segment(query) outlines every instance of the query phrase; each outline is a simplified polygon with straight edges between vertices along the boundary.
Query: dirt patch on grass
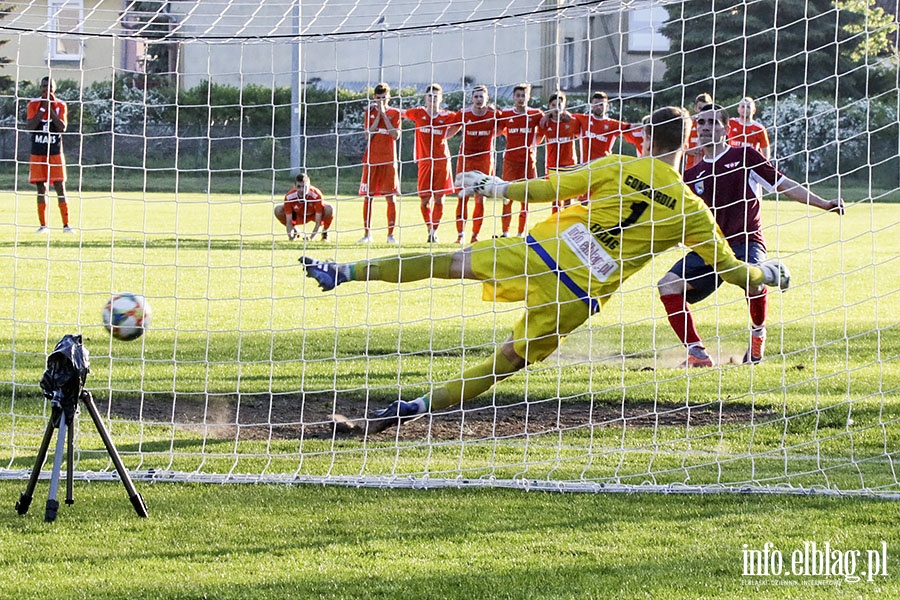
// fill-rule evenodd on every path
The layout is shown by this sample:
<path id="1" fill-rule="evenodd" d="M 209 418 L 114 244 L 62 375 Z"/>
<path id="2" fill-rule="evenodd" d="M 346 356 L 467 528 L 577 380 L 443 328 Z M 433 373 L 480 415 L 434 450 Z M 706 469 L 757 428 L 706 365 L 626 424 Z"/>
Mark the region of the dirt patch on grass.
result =
<path id="1" fill-rule="evenodd" d="M 317 438 L 322 439 L 349 439 L 362 437 L 366 432 L 365 413 L 369 410 L 383 407 L 383 402 L 367 404 L 365 397 L 335 397 L 333 393 L 300 395 L 251 395 L 238 398 L 231 395 L 209 395 L 174 398 L 168 395 L 145 395 L 141 398 L 117 396 L 110 399 L 96 399 L 99 410 L 116 418 L 166 425 L 199 432 L 206 437 L 249 440 Z M 643 400 L 613 402 L 582 400 L 545 400 L 504 404 L 478 404 L 477 400 L 464 410 L 457 408 L 433 414 L 395 428 L 376 434 L 368 433 L 374 439 L 421 439 L 427 437 L 438 439 L 474 439 L 513 437 L 601 427 L 610 428 L 698 427 L 721 424 L 745 423 L 767 417 L 765 413 L 746 405 L 715 401 L 703 404 L 667 404 Z M 334 414 L 344 415 L 350 422 L 350 427 L 335 425 Z"/>

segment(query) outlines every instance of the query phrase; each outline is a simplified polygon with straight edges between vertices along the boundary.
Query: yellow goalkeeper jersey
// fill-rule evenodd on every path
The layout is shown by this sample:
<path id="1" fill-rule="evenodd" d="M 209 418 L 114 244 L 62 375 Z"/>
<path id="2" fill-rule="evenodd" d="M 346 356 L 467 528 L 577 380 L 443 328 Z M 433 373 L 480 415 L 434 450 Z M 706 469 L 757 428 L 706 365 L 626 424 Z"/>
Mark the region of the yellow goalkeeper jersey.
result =
<path id="1" fill-rule="evenodd" d="M 565 283 L 567 278 L 592 298 L 602 301 L 657 254 L 681 243 L 699 254 L 725 281 L 741 286 L 762 284 L 763 271 L 738 260 L 724 238 L 706 204 L 685 185 L 680 174 L 669 165 L 653 157 L 637 158 L 619 155 L 610 155 L 580 167 L 551 174 L 548 179 L 511 183 L 505 195 L 514 201 L 546 202 L 588 196 L 586 205 L 576 204 L 539 223 L 530 231 L 528 243 Z"/>

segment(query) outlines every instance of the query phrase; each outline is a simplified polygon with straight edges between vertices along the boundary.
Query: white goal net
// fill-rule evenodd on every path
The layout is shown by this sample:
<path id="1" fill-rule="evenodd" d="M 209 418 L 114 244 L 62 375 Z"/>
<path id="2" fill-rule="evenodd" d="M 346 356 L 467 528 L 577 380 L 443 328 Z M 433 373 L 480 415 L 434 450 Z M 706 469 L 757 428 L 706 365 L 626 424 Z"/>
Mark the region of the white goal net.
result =
<path id="1" fill-rule="evenodd" d="M 63 334 L 81 334 L 92 361 L 87 383 L 124 461 L 136 479 L 409 486 L 505 486 L 531 489 L 690 492 L 734 491 L 897 496 L 900 420 L 900 165 L 896 2 L 579 0 L 181 1 L 4 1 L 0 35 L 0 479 L 28 478 L 53 408 L 39 385 L 48 354 Z M 416 134 L 437 131 L 439 118 L 462 125 L 479 89 L 496 108 L 490 153 L 498 176 L 517 162 L 512 111 L 519 83 L 530 83 L 530 108 L 551 113 L 551 95 L 563 91 L 570 116 L 527 125 L 557 132 L 536 138 L 537 178 L 574 143 L 574 163 L 588 162 L 591 143 L 629 159 L 640 152 L 635 125 L 658 107 L 694 105 L 702 93 L 734 118 L 725 147 L 753 146 L 777 171 L 774 187 L 755 171 L 745 177 L 761 190 L 761 229 L 769 259 L 782 260 L 794 273 L 789 291 L 770 290 L 764 302 L 727 282 L 702 300 L 685 294 L 695 335 L 660 283 L 688 253 L 685 247 L 661 249 L 551 354 L 470 399 L 376 434 L 370 414 L 394 402 L 435 395 L 493 356 L 525 311 L 522 302 L 484 301 L 481 281 L 406 275 L 407 282 L 350 282 L 322 292 L 297 260 L 302 256 L 341 263 L 445 255 L 479 240 L 517 234 L 553 216 L 550 203 L 505 206 L 499 198 L 461 204 L 454 191 L 421 184 Z M 100 317 L 111 294 L 142 294 L 153 310 L 146 333 L 131 342 L 113 338 Z M 100 438 L 87 421 L 79 426 L 74 469 L 82 479 L 113 479 L 116 475 Z M 397 188 L 377 189 L 371 156 L 375 135 L 396 152 Z M 390 85 L 388 112 L 397 111 L 396 140 L 382 123 L 366 134 L 379 82 Z M 302 171 L 326 204 L 290 208 L 285 197 Z M 826 201 L 844 198 L 844 216 L 796 198 L 809 189 Z M 440 112 L 419 123 L 435 83 L 442 87 Z M 603 131 L 593 128 L 597 91 L 609 96 Z M 59 138 L 68 172 L 64 187 L 55 181 Z M 454 174 L 465 127 L 447 145 Z M 765 317 L 765 353 L 745 363 L 759 335 Z M 55 82 L 55 102 L 40 101 L 44 76 Z M 288 226 L 272 213 L 287 205 Z M 365 174 L 371 201 L 359 194 Z"/>

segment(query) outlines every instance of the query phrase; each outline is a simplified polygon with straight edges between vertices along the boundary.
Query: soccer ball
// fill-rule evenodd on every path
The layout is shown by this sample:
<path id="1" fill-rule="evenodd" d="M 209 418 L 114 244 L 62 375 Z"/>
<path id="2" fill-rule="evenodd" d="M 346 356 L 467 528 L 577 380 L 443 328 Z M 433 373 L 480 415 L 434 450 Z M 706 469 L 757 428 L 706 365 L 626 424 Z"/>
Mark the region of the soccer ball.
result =
<path id="1" fill-rule="evenodd" d="M 142 335 L 149 324 L 151 315 L 151 309 L 145 298 L 140 295 L 126 292 L 114 294 L 104 307 L 102 316 L 104 326 L 116 339 L 126 341 L 137 339 Z"/>

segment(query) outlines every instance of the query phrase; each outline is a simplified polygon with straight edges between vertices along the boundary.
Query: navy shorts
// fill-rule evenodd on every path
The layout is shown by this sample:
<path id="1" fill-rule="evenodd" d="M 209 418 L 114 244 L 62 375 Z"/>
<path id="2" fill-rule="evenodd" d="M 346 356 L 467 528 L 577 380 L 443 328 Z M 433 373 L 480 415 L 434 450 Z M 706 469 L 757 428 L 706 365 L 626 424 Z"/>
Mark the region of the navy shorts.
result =
<path id="1" fill-rule="evenodd" d="M 710 266 L 695 252 L 691 252 L 673 266 L 669 271 L 687 282 L 690 286 L 686 292 L 686 302 L 691 303 L 696 303 L 708 297 L 723 283 L 722 279 L 716 275 L 714 269 Z M 767 254 L 764 246 L 757 242 L 731 244 L 731 247 L 738 259 L 742 260 L 750 264 L 758 265 L 765 261 Z"/>

